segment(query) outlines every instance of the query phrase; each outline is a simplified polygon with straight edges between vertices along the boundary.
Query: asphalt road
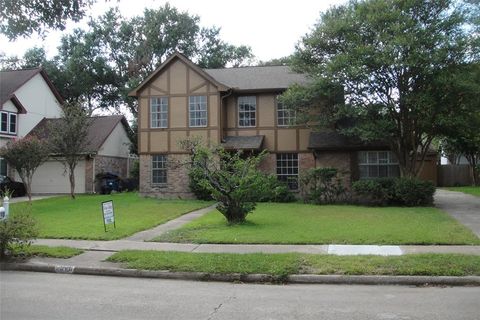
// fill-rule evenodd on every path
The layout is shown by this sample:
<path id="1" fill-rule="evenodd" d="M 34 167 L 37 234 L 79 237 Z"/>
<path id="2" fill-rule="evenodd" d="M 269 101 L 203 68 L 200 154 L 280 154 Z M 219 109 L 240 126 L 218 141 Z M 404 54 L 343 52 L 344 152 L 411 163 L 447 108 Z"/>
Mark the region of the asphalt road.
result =
<path id="1" fill-rule="evenodd" d="M 1 272 L 0 277 L 0 319 L 164 319 L 320 319 L 324 320 L 333 319 L 436 319 L 480 319 L 480 287 L 458 287 L 450 288 L 428 287 L 324 285 L 262 285 L 196 282 L 167 280 L 72 275 L 18 272 Z"/>

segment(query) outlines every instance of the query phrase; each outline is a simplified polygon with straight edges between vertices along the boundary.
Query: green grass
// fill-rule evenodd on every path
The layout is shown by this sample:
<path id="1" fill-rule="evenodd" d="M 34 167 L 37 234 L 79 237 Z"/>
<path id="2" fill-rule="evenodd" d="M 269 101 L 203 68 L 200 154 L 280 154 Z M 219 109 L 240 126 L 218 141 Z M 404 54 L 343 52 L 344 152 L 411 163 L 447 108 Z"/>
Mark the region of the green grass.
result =
<path id="1" fill-rule="evenodd" d="M 79 249 L 68 247 L 60 246 L 56 247 L 52 247 L 39 245 L 32 245 L 27 247 L 22 250 L 16 249 L 13 250 L 13 256 L 24 256 L 28 257 L 33 256 L 47 257 L 56 258 L 63 258 L 67 259 L 80 254 L 84 251 Z"/>
<path id="2" fill-rule="evenodd" d="M 416 254 L 392 257 L 372 256 L 350 256 L 316 255 L 291 253 L 287 254 L 229 254 L 195 253 L 156 251 L 121 251 L 108 258 L 108 261 L 125 263 L 128 268 L 150 270 L 189 271 L 215 273 L 219 274 L 232 273 L 248 274 L 257 273 L 279 276 L 285 276 L 291 274 L 334 274 L 357 275 L 418 275 L 453 276 L 480 275 L 480 256 L 448 254 Z"/>
<path id="3" fill-rule="evenodd" d="M 427 207 L 404 208 L 400 207 L 373 207 L 328 205 L 323 206 L 309 205 L 298 203 L 281 204 L 275 203 L 260 203 L 254 212 L 248 215 L 246 223 L 230 226 L 226 224 L 223 216 L 219 212 L 214 211 L 180 228 L 155 239 L 155 241 L 205 243 L 241 243 L 300 244 L 479 244 L 480 240 L 472 232 L 445 213 L 435 208 Z"/>
<path id="4" fill-rule="evenodd" d="M 456 191 L 465 193 L 480 197 L 480 186 L 467 186 L 463 187 L 449 187 L 445 189 L 452 191 Z"/>
<path id="5" fill-rule="evenodd" d="M 188 200 L 161 200 L 141 197 L 135 193 L 121 193 L 109 195 L 79 195 L 75 201 L 66 196 L 39 200 L 32 202 L 31 212 L 38 222 L 39 230 L 39 238 L 57 238 L 103 240 L 119 239 L 140 231 L 151 228 L 188 212 L 210 205 L 211 202 Z M 104 231 L 103 218 L 101 208 L 101 202 L 113 199 L 116 222 L 116 229 L 111 225 L 107 225 L 107 232 Z M 29 205 L 25 203 L 18 203 L 11 206 L 13 212 L 22 210 Z"/>

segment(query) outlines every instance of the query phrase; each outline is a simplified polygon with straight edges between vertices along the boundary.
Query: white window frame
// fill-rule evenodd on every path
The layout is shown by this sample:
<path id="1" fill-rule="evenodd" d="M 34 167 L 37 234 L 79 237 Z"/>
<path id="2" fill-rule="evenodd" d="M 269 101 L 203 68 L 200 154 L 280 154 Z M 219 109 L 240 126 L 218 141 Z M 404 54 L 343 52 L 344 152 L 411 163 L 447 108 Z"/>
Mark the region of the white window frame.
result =
<path id="1" fill-rule="evenodd" d="M 238 113 L 238 127 L 243 128 L 256 127 L 257 107 L 256 96 L 240 96 L 237 101 Z M 248 121 L 249 125 L 245 125 L 246 121 Z M 252 117 L 252 113 L 255 115 Z M 243 124 L 240 122 L 243 121 Z"/>
<path id="2" fill-rule="evenodd" d="M 152 185 L 166 185 L 168 181 L 168 174 L 167 161 L 168 159 L 166 154 L 154 154 L 156 155 L 152 155 L 151 162 L 151 177 Z M 164 175 L 165 178 L 164 181 L 154 181 L 155 179 L 155 174 L 154 174 L 156 171 L 165 172 Z"/>
<path id="3" fill-rule="evenodd" d="M 391 151 L 385 150 L 378 151 L 362 151 L 358 152 L 359 179 L 372 179 L 388 177 L 399 177 L 398 161 L 395 156 Z M 386 174 L 387 175 L 380 175 L 381 166 Z M 362 171 L 367 173 L 366 175 L 362 174 Z M 376 172 L 378 174 L 373 174 L 372 172 Z M 366 169 L 362 170 L 362 167 Z"/>
<path id="4" fill-rule="evenodd" d="M 189 96 L 189 127 L 208 127 L 208 109 L 207 96 L 203 95 L 197 96 Z"/>
<path id="5" fill-rule="evenodd" d="M 15 113 L 10 112 L 6 111 L 1 111 L 0 114 L 0 133 L 6 134 L 10 134 L 14 135 L 17 134 L 18 128 L 18 115 Z M 5 113 L 6 117 L 7 117 L 6 127 L 6 130 L 2 130 L 2 123 L 1 119 Z M 11 117 L 14 117 L 15 119 L 15 126 L 14 131 L 10 130 L 11 128 Z"/>
<path id="6" fill-rule="evenodd" d="M 153 128 L 168 128 L 168 97 L 150 97 L 150 116 L 151 120 L 150 127 Z"/>
<path id="7" fill-rule="evenodd" d="M 286 182 L 290 190 L 299 190 L 299 160 L 298 153 L 276 153 L 276 174 L 278 180 Z"/>
<path id="8" fill-rule="evenodd" d="M 296 113 L 295 111 L 285 107 L 278 99 L 278 95 L 276 98 L 276 108 L 277 122 L 277 126 L 282 127 L 287 127 L 295 125 L 296 121 Z"/>

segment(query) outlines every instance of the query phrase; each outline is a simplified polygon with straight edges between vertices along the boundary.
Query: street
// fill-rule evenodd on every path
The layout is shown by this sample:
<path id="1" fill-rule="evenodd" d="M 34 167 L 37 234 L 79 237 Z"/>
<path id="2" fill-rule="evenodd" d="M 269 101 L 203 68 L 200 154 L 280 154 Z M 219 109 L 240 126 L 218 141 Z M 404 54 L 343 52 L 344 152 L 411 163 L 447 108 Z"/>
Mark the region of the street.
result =
<path id="1" fill-rule="evenodd" d="M 72 275 L 43 273 L 11 272 L 1 272 L 1 306 L 0 316 L 1 320 L 16 319 L 243 319 L 437 319 L 479 319 L 480 311 L 480 287 L 456 287 L 450 288 L 428 287 L 321 285 L 262 285 L 197 282 L 165 280 Z"/>

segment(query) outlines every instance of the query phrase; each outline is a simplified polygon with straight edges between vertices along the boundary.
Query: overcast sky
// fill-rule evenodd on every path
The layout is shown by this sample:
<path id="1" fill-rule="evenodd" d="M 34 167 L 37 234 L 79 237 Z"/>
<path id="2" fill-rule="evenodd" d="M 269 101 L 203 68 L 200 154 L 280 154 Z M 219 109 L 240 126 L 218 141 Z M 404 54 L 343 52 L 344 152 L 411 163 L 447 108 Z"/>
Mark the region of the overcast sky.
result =
<path id="1" fill-rule="evenodd" d="M 292 53 L 296 44 L 302 36 L 308 33 L 319 17 L 320 12 L 328 9 L 331 5 L 344 3 L 346 0 L 292 0 L 288 1 L 276 0 L 239 0 L 235 1 L 225 0 L 169 0 L 171 5 L 181 10 L 200 16 L 200 25 L 205 26 L 214 26 L 221 27 L 221 35 L 222 39 L 235 45 L 249 45 L 258 60 L 268 60 L 285 56 Z M 145 8 L 155 8 L 163 5 L 168 1 L 158 0 L 108 0 L 97 0 L 96 4 L 89 10 L 89 14 L 95 17 L 101 15 L 111 7 L 118 6 L 122 14 L 126 17 L 141 15 Z M 22 56 L 27 49 L 36 45 L 45 47 L 49 56 L 53 56 L 56 52 L 62 32 L 50 32 L 44 41 L 34 36 L 28 39 L 21 39 L 11 43 L 4 37 L 0 35 L 0 51 L 10 55 Z M 76 27 L 85 26 L 85 21 L 78 23 L 69 23 L 63 33 L 67 33 Z"/>

